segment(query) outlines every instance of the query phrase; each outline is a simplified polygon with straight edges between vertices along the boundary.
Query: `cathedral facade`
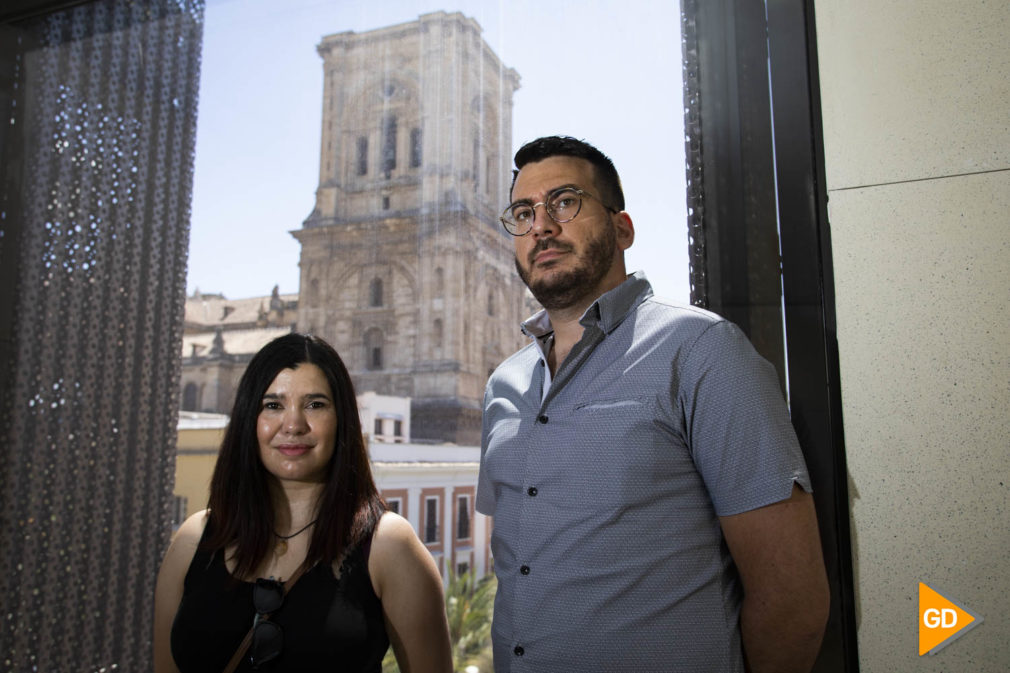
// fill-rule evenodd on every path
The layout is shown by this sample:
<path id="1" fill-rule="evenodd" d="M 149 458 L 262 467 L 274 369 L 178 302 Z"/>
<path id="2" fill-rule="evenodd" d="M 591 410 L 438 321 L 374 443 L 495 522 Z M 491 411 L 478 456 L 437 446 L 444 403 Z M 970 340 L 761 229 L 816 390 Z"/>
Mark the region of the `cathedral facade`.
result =
<path id="1" fill-rule="evenodd" d="M 319 179 L 314 207 L 300 229 L 291 232 L 301 244 L 299 291 L 294 323 L 297 330 L 318 334 L 333 344 L 345 361 L 358 391 L 412 398 L 412 434 L 415 439 L 473 444 L 479 441 L 483 389 L 490 371 L 525 342 L 517 326 L 529 314 L 532 301 L 514 270 L 512 242 L 496 218 L 508 201 L 511 159 L 512 98 L 519 85 L 519 74 L 504 65 L 483 39 L 477 22 L 458 13 L 434 12 L 411 22 L 360 33 L 348 32 L 325 36 L 317 48 L 323 62 L 323 106 Z M 184 390 L 187 373 L 200 364 L 191 343 L 184 355 Z"/>
<path id="2" fill-rule="evenodd" d="M 317 49 L 323 60 L 324 82 L 320 176 L 315 208 L 295 236 L 301 243 L 301 287 L 297 329 L 322 335 L 342 353 L 359 390 L 412 398 L 413 437 L 478 443 L 483 388 L 490 371 L 523 343 L 517 327 L 524 315 L 524 289 L 513 268 L 512 246 L 496 218 L 507 202 L 510 177 L 512 96 L 520 84 L 517 72 L 504 66 L 483 39 L 478 23 L 458 13 L 438 12 L 421 16 L 418 21 L 362 33 L 341 33 L 325 37 Z"/>

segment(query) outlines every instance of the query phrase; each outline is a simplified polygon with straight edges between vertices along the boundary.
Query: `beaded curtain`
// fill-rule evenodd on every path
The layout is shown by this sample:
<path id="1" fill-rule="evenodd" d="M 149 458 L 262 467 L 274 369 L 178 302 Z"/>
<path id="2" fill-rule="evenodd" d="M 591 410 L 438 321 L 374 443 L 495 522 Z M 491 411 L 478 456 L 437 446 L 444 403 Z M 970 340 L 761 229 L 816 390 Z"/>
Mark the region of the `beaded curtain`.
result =
<path id="1" fill-rule="evenodd" d="M 0 671 L 150 671 L 154 581 L 169 534 L 178 401 L 178 386 L 203 13 L 200 0 L 102 0 L 4 27 L 4 111 L 0 259 L 4 265 L 0 320 L 7 322 L 2 341 L 0 417 L 4 454 L 0 469 Z"/>
<path id="2" fill-rule="evenodd" d="M 708 288 L 706 270 L 706 252 L 704 222 L 704 205 L 703 190 L 699 76 L 699 57 L 697 29 L 697 0 L 681 0 L 681 27 L 684 109 L 685 144 L 689 255 L 689 268 L 691 299 L 692 305 L 708 307 Z"/>

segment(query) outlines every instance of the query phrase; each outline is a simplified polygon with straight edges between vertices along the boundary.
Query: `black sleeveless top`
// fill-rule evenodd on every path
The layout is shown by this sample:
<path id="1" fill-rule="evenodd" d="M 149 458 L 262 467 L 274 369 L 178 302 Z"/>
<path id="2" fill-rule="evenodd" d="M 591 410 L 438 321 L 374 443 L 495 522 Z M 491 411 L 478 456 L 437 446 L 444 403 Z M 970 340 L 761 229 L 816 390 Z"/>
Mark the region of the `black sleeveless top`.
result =
<path id="1" fill-rule="evenodd" d="M 367 568 L 367 549 L 357 548 L 343 561 L 339 578 L 335 576 L 330 565 L 318 564 L 302 575 L 284 598 L 283 604 L 270 618 L 283 629 L 283 646 L 280 656 L 262 666 L 259 671 L 286 672 L 345 672 L 380 673 L 382 659 L 389 645 L 380 601 L 373 590 Z M 198 548 L 185 577 L 183 596 L 171 630 L 171 652 L 181 673 L 221 673 L 253 623 L 255 612 L 252 597 L 254 583 L 235 580 L 225 566 L 223 550 L 211 552 Z M 236 672 L 252 671 L 246 654 Z"/>

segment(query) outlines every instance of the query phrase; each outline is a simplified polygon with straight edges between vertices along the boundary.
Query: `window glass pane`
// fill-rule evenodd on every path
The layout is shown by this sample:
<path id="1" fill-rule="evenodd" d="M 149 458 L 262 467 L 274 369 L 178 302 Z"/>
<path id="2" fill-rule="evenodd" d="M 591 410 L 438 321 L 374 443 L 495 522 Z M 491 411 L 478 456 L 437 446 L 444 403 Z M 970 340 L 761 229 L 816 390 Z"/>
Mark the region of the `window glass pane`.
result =
<path id="1" fill-rule="evenodd" d="M 438 500 L 435 498 L 426 498 L 425 503 L 425 522 L 423 539 L 427 543 L 438 541 Z"/>
<path id="2" fill-rule="evenodd" d="M 42 363 L 29 379 L 59 419 L 38 425 L 39 447 L 61 446 L 61 461 L 12 464 L 4 474 L 18 476 L 19 508 L 45 502 L 38 510 L 11 510 L 11 520 L 50 521 L 112 537 L 95 558 L 118 557 L 92 567 L 120 569 L 115 578 L 87 577 L 74 564 L 35 565 L 10 580 L 10 600 L 64 582 L 39 580 L 68 567 L 80 581 L 67 583 L 68 599 L 103 619 L 88 620 L 82 638 L 107 644 L 118 625 L 105 608 L 125 604 L 132 613 L 145 616 L 159 544 L 124 544 L 131 532 L 155 529 L 206 505 L 205 494 L 178 494 L 174 504 L 148 497 L 172 477 L 158 453 L 175 437 L 176 404 L 197 412 L 201 424 L 221 423 L 247 358 L 265 342 L 294 328 L 317 333 L 336 345 L 360 389 L 413 398 L 412 433 L 422 439 L 475 444 L 479 433 L 479 403 L 487 373 L 522 344 L 515 325 L 535 309 L 512 270 L 511 241 L 495 220 L 508 198 L 512 153 L 538 135 L 561 132 L 588 139 L 612 156 L 621 172 L 638 239 L 628 255 L 630 269 L 644 268 L 660 294 L 687 301 L 687 274 L 678 2 L 463 2 L 439 9 L 417 1 L 209 0 L 204 15 L 199 2 L 96 2 L 99 13 L 52 24 L 52 33 L 65 33 L 41 90 L 60 111 L 60 124 L 91 129 L 52 146 L 68 162 L 46 176 L 60 187 L 66 228 L 32 259 L 55 265 L 54 280 L 38 277 L 27 303 L 38 316 L 81 311 L 67 345 L 30 361 Z M 181 280 L 187 208 L 191 211 L 185 333 L 179 350 L 173 289 Z M 64 517 L 49 490 L 66 482 L 94 501 Z M 147 661 L 103 650 L 94 665 L 143 670 Z M 100 167 L 92 163 L 99 151 L 74 144 L 81 136 L 119 143 Z M 193 200 L 187 195 L 196 100 L 200 101 Z M 11 60 L 12 82 L 39 63 Z M 90 221 L 71 228 L 73 216 L 104 218 L 92 239 Z M 386 278 L 376 305 L 370 305 L 369 280 Z M 38 600 L 39 621 L 56 613 L 44 596 Z M 78 417 L 74 400 L 84 400 L 98 411 Z M 92 489 L 94 470 L 116 488 Z M 97 352 L 125 365 L 102 370 Z M 102 371 L 117 384 L 78 389 L 101 379 Z M 328 46 L 347 46 L 347 58 L 335 58 Z M 98 440 L 103 447 L 122 447 L 91 459 Z M 163 392 L 159 381 L 178 381 L 180 388 Z M 555 85 L 559 71 L 569 79 L 563 93 Z M 13 246 L 6 218 L 1 245 Z M 78 433 L 81 418 L 102 422 Z M 100 286 L 77 280 L 95 278 L 117 281 Z M 437 531 L 438 509 L 432 506 L 430 530 Z M 119 31 L 103 28 L 102 21 L 119 22 Z M 98 296 L 112 304 L 95 308 Z"/>
<path id="3" fill-rule="evenodd" d="M 367 137 L 359 137 L 357 140 L 357 173 L 360 177 L 366 175 L 368 171 L 368 141 Z"/>
<path id="4" fill-rule="evenodd" d="M 563 133 L 587 139 L 612 157 L 621 175 L 637 239 L 627 254 L 628 270 L 645 270 L 659 295 L 689 301 L 679 3 L 638 0 L 579 3 L 465 1 L 439 8 L 414 0 L 392 2 L 209 0 L 206 13 L 189 271 L 184 372 L 194 372 L 209 359 L 213 332 L 221 327 L 226 366 L 214 370 L 220 379 L 235 380 L 247 357 L 281 329 L 313 332 L 329 340 L 343 356 L 359 390 L 412 397 L 412 434 L 415 438 L 473 445 L 479 441 L 479 411 L 486 373 L 524 344 L 516 325 L 538 308 L 514 273 L 511 241 L 496 219 L 508 200 L 513 151 L 536 136 Z M 201 399 L 201 409 L 226 413 L 233 385 L 223 383 L 217 400 Z M 221 319 L 214 302 L 236 304 L 233 314 Z M 563 41 L 600 48 L 556 48 Z M 263 301 L 275 287 L 275 301 Z M 204 348 L 193 358 L 193 343 Z"/>
<path id="5" fill-rule="evenodd" d="M 457 508 L 457 539 L 470 539 L 470 521 L 469 498 L 465 497 L 458 497 Z"/>

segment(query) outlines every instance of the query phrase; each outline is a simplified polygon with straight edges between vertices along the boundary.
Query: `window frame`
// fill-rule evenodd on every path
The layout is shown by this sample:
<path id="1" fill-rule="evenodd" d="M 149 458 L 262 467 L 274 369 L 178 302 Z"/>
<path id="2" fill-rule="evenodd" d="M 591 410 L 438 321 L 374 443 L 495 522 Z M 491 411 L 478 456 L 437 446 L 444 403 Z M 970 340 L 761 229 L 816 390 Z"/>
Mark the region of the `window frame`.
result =
<path id="1" fill-rule="evenodd" d="M 455 529 L 454 532 L 456 541 L 471 541 L 473 538 L 473 519 L 470 506 L 471 502 L 470 495 L 466 493 L 461 493 L 456 495 Z M 465 520 L 466 526 L 466 536 L 462 535 L 460 531 Z M 460 516 L 465 513 L 465 518 Z"/>
<path id="2" fill-rule="evenodd" d="M 440 498 L 436 495 L 425 495 L 422 505 L 421 538 L 425 545 L 434 545 L 441 542 L 439 521 L 440 513 Z M 432 518 L 429 514 L 429 511 L 434 511 L 434 524 L 432 525 L 428 520 Z"/>
<path id="3" fill-rule="evenodd" d="M 858 671 L 853 572 L 830 237 L 825 180 L 813 0 L 776 0 L 757 4 L 741 0 L 682 0 L 691 252 L 692 302 L 720 313 L 740 325 L 762 355 L 776 365 L 811 477 L 831 595 L 831 610 L 821 652 L 813 670 L 818 673 Z"/>

